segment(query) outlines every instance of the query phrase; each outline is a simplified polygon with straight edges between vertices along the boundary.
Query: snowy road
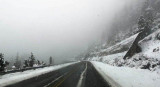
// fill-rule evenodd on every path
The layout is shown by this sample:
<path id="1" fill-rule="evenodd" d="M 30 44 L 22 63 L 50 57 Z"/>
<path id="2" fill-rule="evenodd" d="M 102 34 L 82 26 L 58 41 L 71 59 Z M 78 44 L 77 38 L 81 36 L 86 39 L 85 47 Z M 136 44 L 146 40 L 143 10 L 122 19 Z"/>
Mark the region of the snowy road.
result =
<path id="1" fill-rule="evenodd" d="M 80 62 L 60 69 L 52 72 L 35 77 L 32 78 L 27 80 L 22 81 L 18 83 L 7 86 L 5 87 L 109 87 L 108 83 L 106 82 L 96 70 L 90 62 Z"/>

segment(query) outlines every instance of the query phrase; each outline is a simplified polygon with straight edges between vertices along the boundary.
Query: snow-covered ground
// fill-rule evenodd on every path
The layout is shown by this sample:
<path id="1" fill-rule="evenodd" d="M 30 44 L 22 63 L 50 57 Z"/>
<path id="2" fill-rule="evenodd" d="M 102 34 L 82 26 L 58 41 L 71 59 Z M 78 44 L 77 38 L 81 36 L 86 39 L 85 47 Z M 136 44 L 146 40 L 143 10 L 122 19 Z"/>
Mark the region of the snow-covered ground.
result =
<path id="1" fill-rule="evenodd" d="M 8 74 L 1 76 L 0 77 L 0 87 L 3 87 L 10 84 L 13 84 L 20 81 L 28 79 L 34 77 L 47 73 L 61 68 L 71 65 L 76 63 L 78 62 L 72 62 L 74 63 L 69 63 L 53 66 L 49 67 L 41 68 L 34 70 L 28 70 L 23 72 L 19 72 Z"/>
<path id="2" fill-rule="evenodd" d="M 150 58 L 154 58 L 160 60 L 160 30 L 157 30 L 157 31 L 150 35 L 145 38 L 139 42 L 140 47 L 142 48 L 142 52 L 144 55 L 145 56 Z M 159 35 L 159 40 L 157 37 L 158 33 Z"/>
<path id="3" fill-rule="evenodd" d="M 109 81 L 110 84 L 113 84 L 113 87 L 160 87 L 160 30 L 157 30 L 151 34 L 140 41 L 139 41 L 138 45 L 139 45 L 142 51 L 142 52 L 136 54 L 129 58 L 125 60 L 123 58 L 125 55 L 127 51 L 126 51 L 119 53 L 111 54 L 106 56 L 96 57 L 90 58 L 90 59 L 95 67 L 106 80 Z M 122 46 L 124 46 L 123 44 L 127 43 L 127 41 L 132 41 L 130 40 L 129 39 L 118 43 Z M 108 49 L 112 48 L 115 48 L 116 46 L 117 45 L 110 47 L 107 49 L 102 51 L 111 51 Z M 135 35 L 131 37 L 135 37 L 137 35 Z M 95 62 L 98 61 L 100 62 Z M 133 41 L 133 38 L 132 39 Z"/>
<path id="4" fill-rule="evenodd" d="M 100 51 L 96 52 L 94 52 L 94 51 L 89 54 L 93 55 L 95 56 L 87 58 L 87 60 L 92 60 L 96 61 L 107 62 L 112 61 L 112 59 L 114 59 L 119 58 L 119 59 L 123 57 L 125 56 L 123 55 L 125 55 L 127 50 L 129 49 L 136 37 L 137 37 L 138 33 L 134 35 L 128 38 L 127 38 L 124 40 L 112 46 L 105 49 L 101 49 Z"/>
<path id="5" fill-rule="evenodd" d="M 100 57 L 96 56 L 98 57 L 89 58 L 88 60 L 94 61 L 98 61 L 103 62 L 109 64 L 114 65 L 115 60 L 119 60 L 123 58 L 126 53 L 126 51 L 123 52 L 114 54 L 113 54 L 105 56 Z"/>
<path id="6" fill-rule="evenodd" d="M 142 50 L 142 52 L 136 54 L 130 58 L 129 58 L 125 60 L 123 58 L 125 55 L 127 51 L 121 52 L 122 53 L 117 53 L 105 56 L 97 57 L 99 56 L 90 58 L 88 60 L 94 61 L 98 61 L 109 64 L 110 65 L 117 66 L 121 67 L 119 66 L 125 66 L 133 68 L 135 68 L 148 69 L 152 71 L 160 70 L 160 30 L 157 30 L 150 35 L 144 38 L 143 40 L 139 41 L 138 45 L 139 45 Z M 135 35 L 133 36 L 132 36 L 126 40 L 123 41 L 118 44 L 122 44 L 120 45 L 124 46 L 123 44 L 127 43 L 127 41 L 132 41 L 134 36 L 134 39 L 136 35 Z M 111 48 L 113 47 L 108 47 Z"/>
<path id="7" fill-rule="evenodd" d="M 130 47 L 131 45 L 134 41 L 138 34 L 136 34 L 114 45 L 107 48 L 100 49 L 94 53 L 89 53 L 95 55 L 88 57 L 88 60 L 92 62 L 96 68 L 102 75 L 108 81 L 112 84 L 114 84 L 114 87 L 160 87 L 160 17 L 160 13 L 157 13 L 156 19 L 154 21 L 152 25 L 151 31 L 147 33 L 152 33 L 143 39 L 139 41 L 137 45 L 141 48 L 142 51 L 138 53 L 136 53 L 131 57 L 127 57 L 127 59 L 123 59 L 127 51 Z M 106 46 L 107 47 L 107 44 L 103 44 L 102 47 Z M 98 61 L 100 62 L 95 62 Z"/>
<path id="8" fill-rule="evenodd" d="M 103 56 L 101 60 L 103 61 L 101 62 L 104 62 L 108 64 L 114 65 L 114 63 L 115 61 L 123 58 L 127 51 L 119 53 L 106 56 Z"/>
<path id="9" fill-rule="evenodd" d="M 128 38 L 127 38 L 124 40 L 110 47 L 109 47 L 106 49 L 101 50 L 101 52 L 106 52 L 107 50 L 107 52 L 119 50 L 123 48 L 125 46 L 131 46 L 131 45 L 139 33 L 138 33 L 134 35 Z"/>
<path id="10" fill-rule="evenodd" d="M 155 71 L 153 72 L 146 69 L 145 70 L 132 68 L 126 67 L 119 67 L 113 66 L 99 62 L 92 61 L 92 63 L 94 66 L 100 73 L 109 83 L 113 85 L 113 87 L 160 87 L 160 69 L 159 71 Z"/>
<path id="11" fill-rule="evenodd" d="M 144 38 L 143 40 L 139 41 L 139 44 L 137 44 L 141 47 L 142 51 L 142 52 L 136 54 L 130 58 L 126 60 L 121 59 L 121 60 L 118 61 L 121 66 L 127 66 L 137 68 L 148 69 L 152 71 L 160 70 L 160 36 L 159 37 L 159 38 L 156 36 L 160 35 L 160 32 L 160 30 L 158 30 L 156 31 L 150 35 Z"/>

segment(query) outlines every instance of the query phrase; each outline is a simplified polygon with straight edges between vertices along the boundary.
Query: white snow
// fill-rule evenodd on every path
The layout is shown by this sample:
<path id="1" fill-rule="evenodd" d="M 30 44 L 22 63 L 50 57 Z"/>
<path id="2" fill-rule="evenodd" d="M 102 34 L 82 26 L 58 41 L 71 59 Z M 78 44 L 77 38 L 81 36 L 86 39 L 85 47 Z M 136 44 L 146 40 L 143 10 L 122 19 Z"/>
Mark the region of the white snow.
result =
<path id="1" fill-rule="evenodd" d="M 110 65 L 117 66 L 125 66 L 138 69 L 139 68 L 144 69 L 148 69 L 152 71 L 155 71 L 160 70 L 160 41 L 157 37 L 158 34 L 160 34 L 160 30 L 158 30 L 156 31 L 142 40 L 138 43 L 141 48 L 142 48 L 142 52 L 136 54 L 130 58 L 126 60 L 123 59 L 124 55 L 125 55 L 126 51 L 124 52 L 108 55 L 107 56 L 95 57 L 90 58 L 90 60 L 94 61 L 98 61 L 106 63 Z M 121 44 L 126 43 L 128 42 L 126 41 L 130 41 L 129 39 L 121 42 L 120 42 Z M 132 35 L 132 38 L 136 36 L 135 34 L 133 37 Z"/>
<path id="2" fill-rule="evenodd" d="M 117 53 L 122 53 L 128 50 L 129 48 L 132 44 L 136 37 L 137 37 L 138 33 L 134 35 L 128 38 L 127 38 L 124 40 L 112 46 L 105 49 L 103 48 L 97 49 L 99 50 L 96 49 L 88 53 L 88 54 L 91 56 L 87 58 L 87 60 L 91 60 L 98 61 L 102 59 L 103 59 L 104 56 L 113 55 Z M 108 45 L 104 44 L 102 45 L 106 45 L 106 46 Z"/>
<path id="3" fill-rule="evenodd" d="M 150 58 L 152 58 L 160 60 L 160 40 L 158 40 L 156 36 L 157 36 L 158 33 L 160 33 L 160 30 L 157 30 L 157 31 L 143 39 L 143 40 L 139 42 L 139 44 L 142 49 L 142 53 L 145 57 Z M 153 52 L 154 49 L 158 51 Z"/>
<path id="4" fill-rule="evenodd" d="M 120 67 L 110 66 L 110 65 L 98 62 L 92 61 L 92 63 L 94 66 L 105 79 L 111 84 L 112 84 L 113 87 L 160 87 L 160 71 L 156 72 L 158 71 L 151 72 L 153 71 L 139 69 L 124 67 Z"/>
<path id="5" fill-rule="evenodd" d="M 28 70 L 23 72 L 19 72 L 8 74 L 1 76 L 0 77 L 0 87 L 4 87 L 4 86 L 16 83 L 21 81 L 24 80 L 34 77 L 47 73 L 61 68 L 71 65 L 76 63 L 78 62 L 72 62 L 74 63 L 69 63 L 53 66 L 49 67 L 41 68 L 34 70 Z"/>
<path id="6" fill-rule="evenodd" d="M 116 64 L 119 60 L 123 59 L 123 58 L 127 51 L 119 53 L 118 53 L 105 56 L 99 57 L 98 56 L 96 57 L 91 58 L 88 60 L 94 61 L 98 61 L 112 65 L 118 65 Z"/>
<path id="7" fill-rule="evenodd" d="M 133 42 L 137 36 L 139 34 L 136 34 L 116 44 L 105 49 L 100 49 L 99 51 L 96 51 L 96 53 L 89 53 L 92 54 L 90 58 L 87 58 L 93 63 L 96 68 L 100 73 L 110 84 L 114 84 L 113 87 L 160 87 L 160 23 L 159 13 L 157 14 L 157 18 L 158 19 L 154 20 L 153 25 L 154 27 L 151 28 L 152 32 L 152 34 L 151 34 L 143 39 L 144 40 L 139 41 L 138 44 L 142 50 L 142 52 L 138 53 L 137 53 L 131 57 L 128 57 L 125 61 L 123 58 L 126 53 L 127 50 Z M 104 48 L 105 44 L 103 44 L 102 47 Z M 96 62 L 96 61 L 100 61 L 101 62 Z M 158 34 L 159 36 L 157 39 Z M 150 8 L 149 8 L 147 9 L 152 9 Z"/>
<path id="8" fill-rule="evenodd" d="M 122 59 L 126 53 L 128 51 L 124 51 L 126 52 L 123 52 L 115 54 L 105 56 L 101 57 L 104 59 L 101 61 L 105 62 L 108 62 L 117 58 L 118 59 Z"/>
<path id="9" fill-rule="evenodd" d="M 101 52 L 108 51 L 115 49 L 117 49 L 119 46 L 123 46 L 129 44 L 129 43 L 133 43 L 133 42 L 139 33 L 138 33 L 134 35 L 116 44 L 108 48 L 101 51 Z"/>
<path id="10" fill-rule="evenodd" d="M 103 49 L 98 52 L 93 52 L 89 54 L 91 54 L 98 55 L 90 58 L 87 59 L 90 60 L 95 61 L 108 62 L 114 59 L 118 58 L 119 59 L 123 57 L 126 53 L 126 50 L 122 50 L 124 46 L 125 47 L 128 47 L 128 49 L 133 42 L 136 37 L 137 37 L 138 33 L 134 35 L 116 44 L 112 46 L 107 48 L 108 49 Z M 109 53 L 111 53 L 111 55 L 103 56 L 99 56 L 101 57 L 97 56 L 102 53 L 104 52 Z M 117 51 L 118 51 L 119 49 L 120 53 L 118 53 L 112 54 Z"/>
<path id="11" fill-rule="evenodd" d="M 99 61 L 100 58 L 97 56 L 95 57 L 90 58 L 92 59 L 87 59 L 90 60 L 95 61 Z"/>
<path id="12" fill-rule="evenodd" d="M 138 45 L 141 47 L 142 51 L 142 52 L 136 54 L 130 58 L 126 60 L 122 59 L 116 60 L 112 60 L 114 64 L 108 63 L 108 64 L 120 66 L 126 66 L 134 68 L 137 68 L 148 69 L 152 71 L 159 71 L 160 69 L 160 41 L 157 37 L 158 34 L 160 34 L 160 30 L 158 30 L 156 31 L 150 35 L 144 38 L 143 40 L 139 41 Z"/>

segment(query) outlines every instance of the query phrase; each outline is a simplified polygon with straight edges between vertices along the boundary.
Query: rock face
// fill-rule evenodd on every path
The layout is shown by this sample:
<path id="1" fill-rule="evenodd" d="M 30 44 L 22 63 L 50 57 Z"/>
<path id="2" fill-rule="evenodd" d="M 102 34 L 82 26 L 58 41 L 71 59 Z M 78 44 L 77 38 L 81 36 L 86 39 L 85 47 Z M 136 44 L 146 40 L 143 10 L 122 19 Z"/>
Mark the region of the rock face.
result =
<path id="1" fill-rule="evenodd" d="M 146 37 L 148 35 L 145 35 L 146 31 L 142 31 L 144 32 L 139 33 L 132 45 L 126 54 L 123 59 L 127 59 L 128 56 L 128 58 L 131 57 L 136 53 L 137 53 L 141 52 L 141 48 L 138 46 L 138 42 Z"/>

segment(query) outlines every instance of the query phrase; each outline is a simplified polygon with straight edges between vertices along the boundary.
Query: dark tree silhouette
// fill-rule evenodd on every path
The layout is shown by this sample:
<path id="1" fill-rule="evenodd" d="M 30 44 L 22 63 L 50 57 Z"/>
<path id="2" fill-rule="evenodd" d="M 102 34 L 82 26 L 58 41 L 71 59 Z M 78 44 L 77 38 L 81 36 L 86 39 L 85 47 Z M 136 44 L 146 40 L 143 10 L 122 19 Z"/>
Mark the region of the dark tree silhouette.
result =
<path id="1" fill-rule="evenodd" d="M 31 57 L 29 57 L 29 66 L 32 67 L 33 67 L 33 66 L 35 62 L 35 58 L 32 52 L 31 53 Z"/>
<path id="2" fill-rule="evenodd" d="M 9 62 L 8 61 L 4 61 L 4 56 L 1 52 L 0 55 L 0 72 L 4 72 L 5 71 L 5 67 L 9 65 Z"/>
<path id="3" fill-rule="evenodd" d="M 53 58 L 51 56 L 49 59 L 49 65 L 53 65 Z"/>
<path id="4" fill-rule="evenodd" d="M 40 65 L 41 65 L 40 61 L 38 60 L 37 59 L 37 64 Z"/>
<path id="5" fill-rule="evenodd" d="M 24 68 L 29 67 L 29 63 L 28 60 L 24 60 Z"/>
<path id="6" fill-rule="evenodd" d="M 5 69 L 4 56 L 1 52 L 0 54 L 0 72 L 4 71 Z"/>

